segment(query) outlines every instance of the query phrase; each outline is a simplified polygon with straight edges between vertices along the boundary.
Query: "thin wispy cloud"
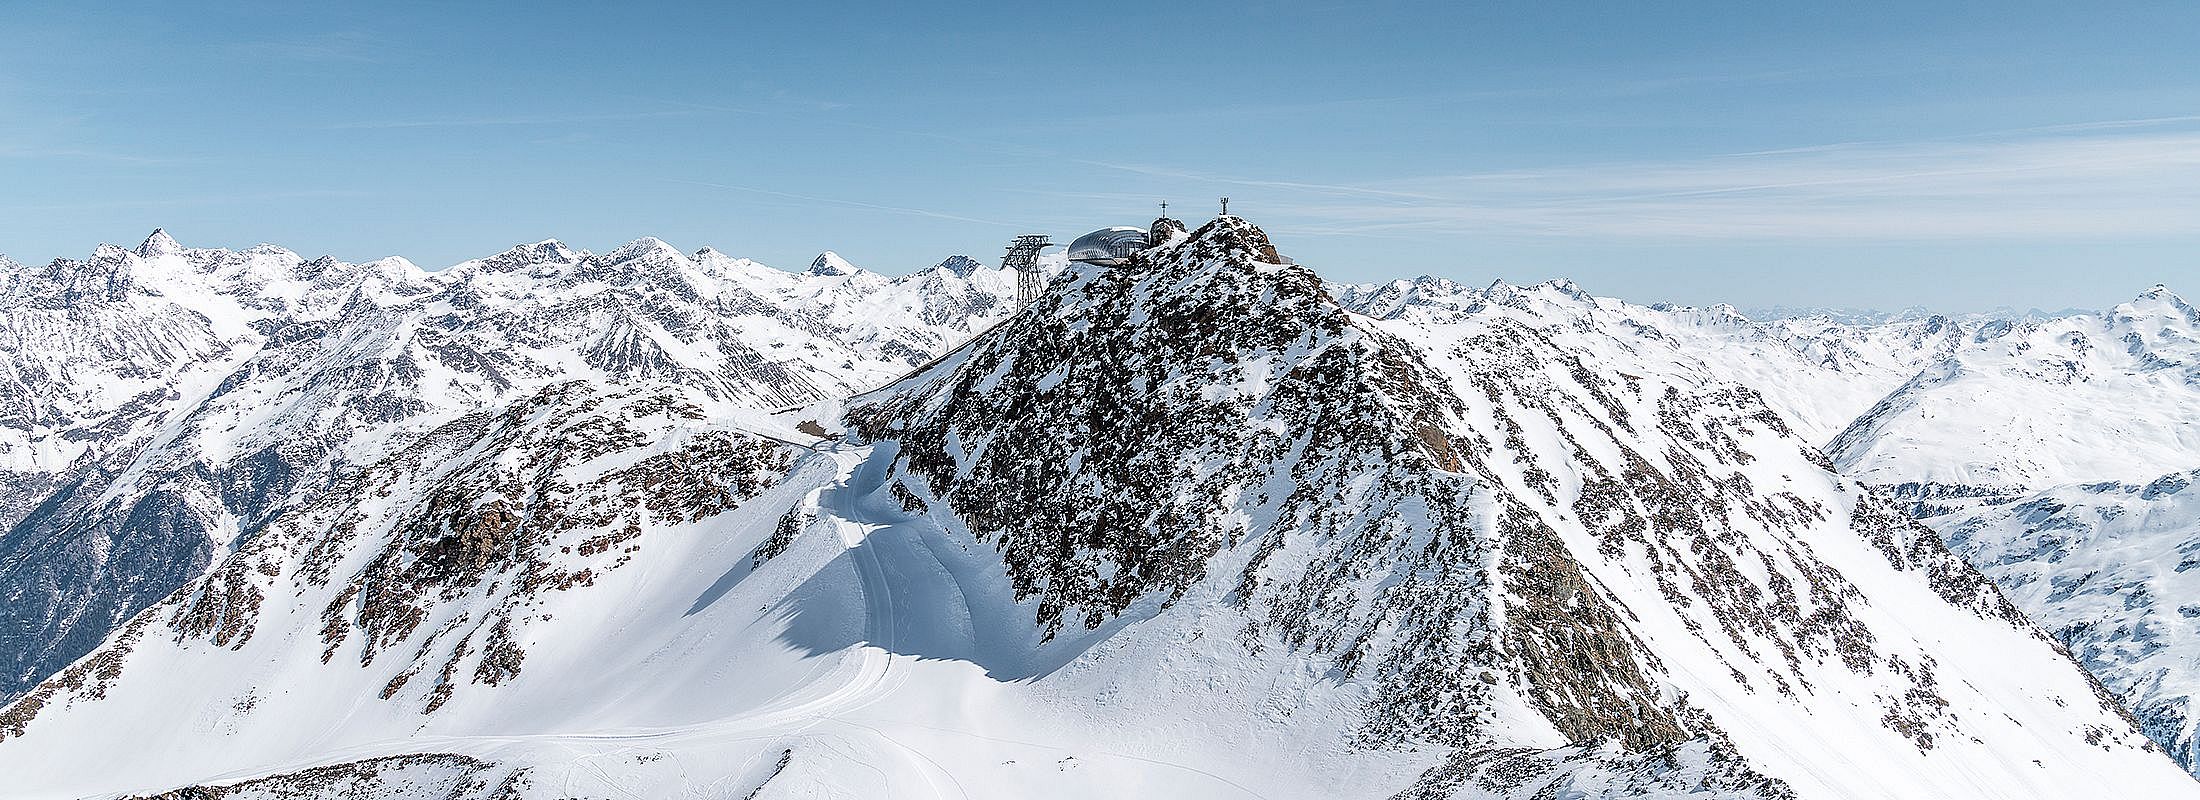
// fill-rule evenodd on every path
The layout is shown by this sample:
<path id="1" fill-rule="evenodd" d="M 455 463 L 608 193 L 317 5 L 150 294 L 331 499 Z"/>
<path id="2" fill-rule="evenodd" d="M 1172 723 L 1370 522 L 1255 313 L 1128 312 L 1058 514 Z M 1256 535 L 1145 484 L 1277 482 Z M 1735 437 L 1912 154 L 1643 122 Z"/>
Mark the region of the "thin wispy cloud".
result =
<path id="1" fill-rule="evenodd" d="M 1724 66 L 1693 72 L 1612 80 L 1610 75 L 1526 76 L 1520 84 L 1494 80 L 1482 88 L 1374 96 L 1335 97 L 1271 102 L 1202 102 L 1179 106 L 1096 113 L 1050 115 L 1020 120 L 1018 124 L 997 128 L 1004 133 L 1030 133 L 1105 125 L 1140 126 L 1222 120 L 1240 122 L 1248 118 L 1311 118 L 1328 115 L 1373 115 L 1426 112 L 1435 107 L 1474 105 L 1486 116 L 1495 102 L 1563 100 L 1570 104 L 1592 99 L 1618 99 L 1746 86 L 1768 86 L 1908 75 L 1926 66 L 1818 66 L 1807 68 L 1743 69 Z M 1537 110 L 1529 115 L 1543 120 L 1549 112 Z"/>
<path id="2" fill-rule="evenodd" d="M 2200 210 L 2200 119 L 2174 117 L 2065 126 L 1978 137 L 1836 145 L 1674 160 L 1590 165 L 1441 176 L 1384 182 L 1369 188 L 1386 191 L 1379 202 L 1354 202 L 1318 192 L 1278 198 L 1271 205 L 1297 220 L 1296 232 L 1319 234 L 1440 234 L 1611 237 L 1641 239 L 2013 239 L 2190 235 Z"/>
<path id="3" fill-rule="evenodd" d="M 1057 158 L 1057 154 L 1051 150 L 1020 143 L 926 130 L 871 124 L 848 120 L 826 112 L 855 108 L 852 104 L 817 101 L 799 101 L 770 108 L 730 106 L 686 101 L 663 101 L 670 105 L 701 111 L 799 120 L 801 124 L 872 132 L 929 142 L 945 143 L 997 154 L 1038 158 Z"/>
<path id="4" fill-rule="evenodd" d="M 285 38 L 237 42 L 220 46 L 222 52 L 236 58 L 299 62 L 338 63 L 372 63 L 380 60 L 389 49 L 388 45 L 374 35 L 355 31 L 342 31 Z"/>
<path id="5" fill-rule="evenodd" d="M 663 110 L 662 111 L 552 114 L 491 115 L 480 116 L 357 121 L 326 126 L 328 130 L 360 130 L 438 128 L 557 126 L 566 125 L 658 119 L 692 116 L 697 112 L 686 110 Z"/>
<path id="6" fill-rule="evenodd" d="M 54 159 L 100 161 L 134 164 L 152 164 L 170 161 L 169 159 L 123 152 L 79 147 L 57 147 L 0 143 L 0 159 L 22 159 L 35 160 Z"/>
<path id="7" fill-rule="evenodd" d="M 89 114 L 58 113 L 46 106 L 34 103 L 19 104 L 0 92 L 0 158 L 0 160 L 34 160 L 95 161 L 137 164 L 159 163 L 175 160 L 124 149 L 102 146 L 97 143 L 101 138 L 97 118 Z"/>
<path id="8" fill-rule="evenodd" d="M 699 186 L 816 204 L 877 211 L 1011 228 L 1022 227 L 1017 223 L 972 217 L 924 209 L 793 193 L 748 186 L 681 179 L 663 179 L 668 182 Z"/>
<path id="9" fill-rule="evenodd" d="M 1418 192 L 1402 191 L 1364 186 L 1282 181 L 1229 177 L 1199 171 L 1140 164 L 1071 159 L 1075 163 L 1153 177 L 1198 181 L 1218 184 L 1314 193 L 1395 198 L 1403 200 L 1441 200 L 1442 196 Z"/>
<path id="10" fill-rule="evenodd" d="M 122 209 L 152 209 L 193 208 L 273 201 L 362 197 L 373 196 L 371 192 L 331 189 L 302 189 L 280 191 L 218 194 L 196 194 L 188 196 L 126 197 L 94 201 L 57 203 L 38 202 L 0 205 L 0 212 L 16 213 L 33 212 L 74 212 Z"/>

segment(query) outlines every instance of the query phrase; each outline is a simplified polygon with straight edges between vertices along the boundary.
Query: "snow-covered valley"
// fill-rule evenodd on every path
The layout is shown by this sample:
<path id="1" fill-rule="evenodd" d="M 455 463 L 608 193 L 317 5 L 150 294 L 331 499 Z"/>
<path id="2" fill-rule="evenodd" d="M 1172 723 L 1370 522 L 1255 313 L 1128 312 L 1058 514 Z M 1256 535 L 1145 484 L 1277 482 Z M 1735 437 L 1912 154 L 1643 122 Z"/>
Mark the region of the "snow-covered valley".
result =
<path id="1" fill-rule="evenodd" d="M 2191 777 L 2195 587 L 2179 583 L 2200 528 L 2191 502 L 2200 446 L 2200 312 L 2160 287 L 2106 313 L 2042 319 L 1752 320 L 1731 309 L 1631 305 L 1559 283 L 1476 288 L 1432 278 L 1372 285 L 1327 285 L 1242 219 L 1168 231 L 1124 267 L 1064 266 L 1039 302 L 1016 309 L 1014 275 L 960 258 L 896 279 L 823 255 L 803 274 L 645 239 L 599 257 L 544 241 L 430 274 L 396 259 L 352 265 L 272 249 L 192 251 L 166 238 L 0 276 L 0 460 L 10 472 L 0 543 L 0 692 L 0 796 L 112 798 L 194 788 L 216 797 L 1059 797 L 1680 798 L 2200 797 Z"/>

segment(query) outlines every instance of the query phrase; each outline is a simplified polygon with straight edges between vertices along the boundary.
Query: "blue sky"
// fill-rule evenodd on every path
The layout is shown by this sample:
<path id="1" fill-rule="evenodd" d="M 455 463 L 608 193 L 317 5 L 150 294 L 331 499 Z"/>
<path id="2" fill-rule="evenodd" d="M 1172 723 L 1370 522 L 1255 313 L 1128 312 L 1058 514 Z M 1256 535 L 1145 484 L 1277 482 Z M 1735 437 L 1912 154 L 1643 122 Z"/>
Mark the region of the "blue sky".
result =
<path id="1" fill-rule="evenodd" d="M 1164 198 L 1188 217 L 1206 217 L 1221 194 L 1299 260 L 1346 281 L 1435 273 L 1474 283 L 1572 277 L 1593 292 L 1646 301 L 1971 309 L 2112 305 L 2159 281 L 2200 291 L 2200 3 L 1112 3 L 1106 11 L 1057 11 L 1039 4 L 495 4 L 315 3 L 103 4 L 103 10 L 0 0 L 0 250 L 28 263 L 87 253 L 96 242 L 131 243 L 161 225 L 189 245 L 242 247 L 265 241 L 353 261 L 398 254 L 432 268 L 552 236 L 600 252 L 645 234 L 798 268 L 824 248 L 876 269 L 905 272 L 957 252 L 993 259 L 1011 234 L 1144 223 Z"/>

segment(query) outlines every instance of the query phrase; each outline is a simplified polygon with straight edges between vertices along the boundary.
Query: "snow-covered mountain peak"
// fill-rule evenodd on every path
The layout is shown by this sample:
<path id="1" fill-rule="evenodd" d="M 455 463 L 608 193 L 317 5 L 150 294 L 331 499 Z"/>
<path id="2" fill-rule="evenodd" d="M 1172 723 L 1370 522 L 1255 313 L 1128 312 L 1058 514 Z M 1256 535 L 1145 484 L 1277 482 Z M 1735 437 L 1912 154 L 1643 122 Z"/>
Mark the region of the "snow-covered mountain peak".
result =
<path id="1" fill-rule="evenodd" d="M 533 243 L 516 245 L 494 256 L 464 262 L 446 271 L 455 273 L 470 269 L 493 271 L 512 271 L 539 265 L 570 265 L 579 263 L 588 255 L 583 251 L 575 250 L 557 239 L 548 239 Z"/>
<path id="2" fill-rule="evenodd" d="M 248 256 L 289 261 L 300 261 L 304 260 L 300 254 L 288 248 L 272 243 L 261 243 L 252 246 L 240 252 Z"/>
<path id="3" fill-rule="evenodd" d="M 186 261 L 212 278 L 213 285 L 250 305 L 259 299 L 256 295 L 295 299 L 305 288 L 301 282 L 311 281 L 317 271 L 308 267 L 308 261 L 298 253 L 278 245 L 262 243 L 241 251 L 217 250 L 187 250 L 184 256 Z M 173 292 L 183 280 L 169 279 L 163 286 Z"/>
<path id="4" fill-rule="evenodd" d="M 986 264 L 966 255 L 952 255 L 935 265 L 934 269 L 945 270 L 963 278 L 969 278 L 973 273 L 989 268 Z"/>
<path id="5" fill-rule="evenodd" d="M 684 263 L 688 260 L 679 250 L 659 239 L 645 236 L 634 240 L 605 254 L 602 258 L 609 262 L 632 261 L 646 261 L 662 263 Z"/>
<path id="6" fill-rule="evenodd" d="M 1532 286 L 1501 281 L 1497 281 L 1480 291 L 1477 295 L 1475 304 L 1468 306 L 1468 312 L 1479 313 L 1492 307 L 1526 310 L 1532 308 L 1539 300 L 1547 303 L 1552 298 L 1540 295 Z"/>
<path id="7" fill-rule="evenodd" d="M 295 270 L 296 277 L 317 287 L 321 287 L 342 281 L 352 274 L 380 274 L 386 269 L 371 262 L 355 265 L 347 264 L 330 255 L 324 255 L 302 262 Z"/>
<path id="8" fill-rule="evenodd" d="M 147 258 L 155 258 L 170 255 L 180 255 L 183 251 L 183 247 L 169 234 L 162 228 L 156 228 L 140 245 L 136 251 L 140 256 Z"/>
<path id="9" fill-rule="evenodd" d="M 1941 364 L 1920 371 L 1828 443 L 1827 451 L 1849 473 L 1918 497 L 2021 494 L 2075 481 L 2136 480 L 2192 467 L 2200 450 L 2200 313 L 2164 287 L 2157 287 L 2106 313 L 1965 323 L 1934 318 L 1925 327 L 1962 333 Z"/>
<path id="10" fill-rule="evenodd" d="M 1342 303 L 1356 312 L 1378 318 L 1387 318 L 1403 313 L 1408 307 L 1440 305 L 1458 307 L 1480 301 L 1481 293 L 1452 279 L 1424 275 L 1410 279 L 1397 279 L 1380 283 L 1350 284 L 1333 284 L 1329 289 Z"/>
<path id="11" fill-rule="evenodd" d="M 2128 302 L 2117 306 L 2109 313 L 2114 320 L 2136 326 L 2151 326 L 2162 332 L 2174 332 L 2189 338 L 2200 330 L 2200 310 L 2163 284 L 2157 284 Z"/>
<path id="12" fill-rule="evenodd" d="M 96 247 L 86 261 L 91 263 L 102 264 L 116 264 L 129 263 L 129 257 L 137 254 L 133 250 L 111 243 L 102 243 Z M 68 259 L 57 259 L 57 263 Z"/>
<path id="13" fill-rule="evenodd" d="M 325 777 L 403 785 L 427 774 L 458 796 L 1125 796 L 1324 798 L 1711 798 L 2188 797 L 2195 791 L 2069 661 L 1930 534 L 1832 467 L 1766 398 L 1811 396 L 1809 380 L 1757 391 L 1749 360 L 1876 380 L 1912 363 L 1877 348 L 1922 334 L 1750 323 L 1724 309 L 1644 309 L 1557 282 L 1477 290 L 1435 278 L 1341 287 L 1290 261 L 1249 221 L 1229 216 L 1155 244 L 1120 266 L 1064 268 L 1033 305 L 1016 305 L 1014 273 L 949 263 L 897 278 L 836 264 L 799 274 L 643 239 L 599 257 L 540 242 L 422 280 L 409 267 L 209 250 L 113 263 L 192 263 L 110 307 L 8 308 L 21 331 L 85 330 L 7 375 L 64 375 L 123 364 L 87 388 L 43 379 L 1 399 L 47 415 L 14 445 L 64 466 L 53 501 L 28 494 L 0 597 L 96 588 L 0 616 L 0 643 L 105 640 L 96 651 L 11 655 L 7 672 L 50 677 L 0 711 L 0 772 L 18 794 L 110 796 L 254 779 L 231 795 L 340 793 Z M 113 429 L 114 450 L 50 452 Z M 81 402 L 45 403 L 54 386 L 81 389 Z M 237 328 L 221 329 L 192 308 L 220 308 Z"/>
<path id="14" fill-rule="evenodd" d="M 1747 309 L 1743 312 L 1752 319 L 1768 322 L 1792 319 L 1813 318 L 1846 325 L 1865 326 L 1922 320 L 1937 314 L 1930 309 L 1918 305 L 1893 311 L 1823 306 L 1794 306 L 1774 305 Z"/>
<path id="15" fill-rule="evenodd" d="M 1646 307 L 1650 310 L 1709 329 L 1736 331 L 1752 329 L 1756 327 L 1755 321 L 1734 306 L 1724 303 L 1717 303 L 1706 306 L 1695 306 L 1664 303 L 1657 303 Z"/>
<path id="16" fill-rule="evenodd" d="M 834 252 L 829 250 L 821 253 L 815 258 L 805 273 L 812 276 L 829 277 L 848 276 L 863 271 Z"/>
<path id="17" fill-rule="evenodd" d="M 689 256 L 689 260 L 705 271 L 715 275 L 735 275 L 758 269 L 767 269 L 784 274 L 784 271 L 774 269 L 760 264 L 752 259 L 730 255 L 713 247 L 706 246 L 697 250 Z"/>
<path id="18" fill-rule="evenodd" d="M 730 281 L 748 291 L 771 297 L 792 298 L 814 277 L 802 272 L 788 271 L 747 258 L 727 255 L 721 251 L 706 247 L 696 252 L 691 258 L 697 269 L 716 280 Z"/>
<path id="19" fill-rule="evenodd" d="M 1261 704 L 1282 675 L 1324 674 L 1334 682 L 1275 703 L 1327 712 L 1293 721 L 1293 742 L 1340 715 L 1358 747 L 1456 747 L 1452 762 L 1421 773 L 1424 797 L 1466 792 L 1472 752 L 1540 752 L 1595 738 L 1612 744 L 1548 775 L 1635 751 L 1690 752 L 1687 790 L 1725 797 L 2064 793 L 2091 780 L 2089 769 L 1995 767 L 1927 789 L 1866 788 L 1859 773 L 1815 763 L 1822 748 L 1780 732 L 1842 741 L 1842 756 L 1887 764 L 1869 774 L 1918 774 L 1893 764 L 1952 757 L 1990 762 L 2042 732 L 2069 743 L 2117 730 L 2116 758 L 2164 769 L 2084 677 L 1927 532 L 1839 477 L 1747 388 L 1725 382 L 1682 350 L 1638 347 L 1626 327 L 1593 323 L 1620 312 L 1556 286 L 1491 289 L 1505 304 L 1421 307 L 1394 318 L 1353 315 L 1305 268 L 1280 263 L 1265 235 L 1239 220 L 1223 220 L 1120 266 L 1074 272 L 1031 307 L 925 371 L 847 403 L 856 441 L 877 447 L 893 495 L 999 556 L 1016 600 L 1034 605 L 1044 650 L 1078 651 L 1078 676 L 1142 675 L 1108 713 L 1137 720 L 1135 708 L 1180 720 L 1237 716 L 1234 703 Z M 2058 675 L 2075 717 L 2050 723 L 1999 716 L 2039 689 L 1986 650 L 2033 662 Z M 982 651 L 923 649 L 916 656 L 975 660 L 990 671 L 1020 677 L 1031 665 Z M 1173 677 L 1176 663 L 1229 663 L 1217 694 Z M 2007 763 L 2051 762 L 2067 752 L 2056 744 Z"/>
<path id="20" fill-rule="evenodd" d="M 716 294 L 718 282 L 725 278 L 724 274 L 711 272 L 709 267 L 690 258 L 674 247 L 654 237 L 642 237 L 604 254 L 585 259 L 589 277 L 621 285 L 632 284 L 657 286 L 682 295 L 702 297 Z"/>
<path id="21" fill-rule="evenodd" d="M 1572 280 L 1554 279 L 1523 285 L 1497 279 L 1479 293 L 1482 301 L 1495 305 L 1517 308 L 1525 308 L 1534 303 L 1553 303 L 1561 305 L 1596 305 L 1596 299 Z"/>
<path id="22" fill-rule="evenodd" d="M 56 259 L 40 270 L 38 276 L 26 285 L 28 292 L 48 308 L 63 309 L 74 303 L 93 305 L 122 302 L 137 285 L 137 272 L 141 262 L 133 251 L 111 244 L 101 244 L 84 260 Z"/>
<path id="23" fill-rule="evenodd" d="M 392 255 L 360 263 L 358 266 L 364 269 L 394 275 L 400 275 L 416 278 L 425 278 L 429 273 L 408 258 Z"/>
<path id="24" fill-rule="evenodd" d="M 1534 288 L 1548 290 L 1579 300 L 1589 301 L 1593 299 L 1589 293 L 1572 280 L 1563 278 L 1555 278 L 1536 284 Z"/>
<path id="25" fill-rule="evenodd" d="M 2165 283 L 2157 283 L 2137 296 L 2137 300 L 2152 300 L 2167 299 L 2182 302 L 2172 290 Z"/>
<path id="26" fill-rule="evenodd" d="M 1471 290 L 1467 285 L 1450 278 L 1424 274 L 1408 280 L 1394 281 L 1387 285 L 1399 285 L 1410 286 L 1420 290 L 1434 292 L 1461 292 Z"/>
<path id="27" fill-rule="evenodd" d="M 706 250 L 691 260 L 649 238 L 597 258 L 549 239 L 431 273 L 397 256 L 355 265 L 266 245 L 241 251 L 167 246 L 162 235 L 143 251 L 107 245 L 90 256 L 0 276 L 0 461 L 0 595 L 22 598 L 0 624 L 0 697 L 11 696 L 76 657 L 114 623 L 165 595 L 227 545 L 256 531 L 273 509 L 327 492 L 333 473 L 380 457 L 428 429 L 560 381 L 583 380 L 610 388 L 673 380 L 722 403 L 777 407 L 837 397 L 876 386 L 938 355 L 1013 310 L 1014 282 L 994 275 L 826 278 L 789 273 Z"/>

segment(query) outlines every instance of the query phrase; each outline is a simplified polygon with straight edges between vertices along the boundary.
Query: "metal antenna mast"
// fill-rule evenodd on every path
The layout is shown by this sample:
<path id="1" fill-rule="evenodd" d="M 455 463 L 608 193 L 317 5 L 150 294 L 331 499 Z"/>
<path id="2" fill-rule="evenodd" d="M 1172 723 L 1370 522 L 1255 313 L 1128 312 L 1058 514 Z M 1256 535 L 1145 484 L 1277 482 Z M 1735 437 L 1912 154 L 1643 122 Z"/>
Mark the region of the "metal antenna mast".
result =
<path id="1" fill-rule="evenodd" d="M 1226 196 L 1220 198 L 1222 216 L 1228 216 L 1228 205 L 1230 199 Z"/>
<path id="2" fill-rule="evenodd" d="M 1053 245 L 1045 234 L 1026 234 L 1015 237 L 1009 245 L 1003 263 L 1003 269 L 1015 269 L 1018 273 L 1018 306 L 1032 304 L 1045 290 L 1045 279 L 1037 263 L 1037 258 L 1042 249 Z"/>

